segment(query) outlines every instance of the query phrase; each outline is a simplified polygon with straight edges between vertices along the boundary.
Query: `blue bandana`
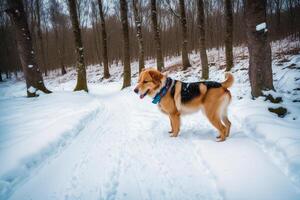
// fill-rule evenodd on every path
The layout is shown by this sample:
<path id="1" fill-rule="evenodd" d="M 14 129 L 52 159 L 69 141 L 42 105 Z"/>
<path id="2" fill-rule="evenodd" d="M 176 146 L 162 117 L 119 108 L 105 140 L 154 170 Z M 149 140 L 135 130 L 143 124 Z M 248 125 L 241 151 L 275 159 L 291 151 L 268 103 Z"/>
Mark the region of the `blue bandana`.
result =
<path id="1" fill-rule="evenodd" d="M 161 100 L 162 97 L 164 97 L 172 84 L 172 79 L 168 77 L 166 81 L 166 83 L 164 87 L 162 88 L 161 89 L 155 96 L 152 101 L 153 104 L 158 104 Z"/>

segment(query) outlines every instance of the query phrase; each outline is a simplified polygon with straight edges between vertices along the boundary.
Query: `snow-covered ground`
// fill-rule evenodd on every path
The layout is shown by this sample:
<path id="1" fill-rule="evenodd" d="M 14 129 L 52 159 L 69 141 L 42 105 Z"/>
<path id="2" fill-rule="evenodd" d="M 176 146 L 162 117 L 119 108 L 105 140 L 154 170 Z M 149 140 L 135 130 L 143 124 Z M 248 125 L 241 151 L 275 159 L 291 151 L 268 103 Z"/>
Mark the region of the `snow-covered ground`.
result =
<path id="1" fill-rule="evenodd" d="M 181 133 L 178 138 L 170 138 L 168 132 L 169 128 L 169 118 L 158 111 L 149 98 L 141 100 L 132 91 L 133 87 L 120 91 L 122 83 L 121 76 L 122 68 L 120 64 L 111 66 L 112 77 L 108 80 L 101 80 L 103 70 L 98 66 L 88 66 L 89 93 L 79 92 L 71 92 L 75 84 L 76 73 L 71 67 L 66 75 L 60 76 L 54 71 L 45 80 L 46 84 L 54 93 L 47 95 L 42 94 L 37 98 L 25 98 L 25 85 L 23 81 L 10 80 L 0 84 L 0 199 L 31 199 L 35 200 L 46 199 L 208 199 L 259 199 L 300 199 L 300 54 L 290 54 L 300 47 L 299 41 L 283 40 L 272 44 L 274 84 L 276 91 L 271 94 L 282 97 L 283 101 L 277 105 L 262 98 L 251 99 L 247 70 L 248 65 L 247 48 L 239 47 L 234 49 L 235 65 L 232 71 L 236 81 L 231 90 L 233 98 L 229 113 L 232 124 L 231 136 L 223 143 L 215 142 L 216 131 L 201 113 L 183 116 Z M 166 63 L 169 76 L 186 81 L 199 81 L 201 65 L 198 54 L 190 54 L 192 68 L 182 72 L 178 66 L 181 57 L 167 58 Z M 224 69 L 219 69 L 225 64 L 223 50 L 212 49 L 208 52 L 211 79 L 221 81 L 224 77 Z M 283 119 L 268 111 L 269 106 L 274 108 L 284 106 L 289 112 Z M 134 77 L 131 84 L 135 85 L 137 78 L 137 62 L 132 64 Z M 155 66 L 154 60 L 148 60 L 147 67 Z"/>

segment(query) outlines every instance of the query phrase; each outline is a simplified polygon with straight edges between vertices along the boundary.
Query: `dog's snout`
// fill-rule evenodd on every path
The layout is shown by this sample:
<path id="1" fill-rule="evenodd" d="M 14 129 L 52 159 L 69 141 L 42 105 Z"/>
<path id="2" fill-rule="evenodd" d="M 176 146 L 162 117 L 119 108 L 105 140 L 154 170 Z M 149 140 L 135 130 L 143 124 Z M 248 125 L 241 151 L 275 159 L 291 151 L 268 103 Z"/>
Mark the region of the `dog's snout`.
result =
<path id="1" fill-rule="evenodd" d="M 136 93 L 140 92 L 139 91 L 138 88 L 135 88 L 134 91 Z"/>

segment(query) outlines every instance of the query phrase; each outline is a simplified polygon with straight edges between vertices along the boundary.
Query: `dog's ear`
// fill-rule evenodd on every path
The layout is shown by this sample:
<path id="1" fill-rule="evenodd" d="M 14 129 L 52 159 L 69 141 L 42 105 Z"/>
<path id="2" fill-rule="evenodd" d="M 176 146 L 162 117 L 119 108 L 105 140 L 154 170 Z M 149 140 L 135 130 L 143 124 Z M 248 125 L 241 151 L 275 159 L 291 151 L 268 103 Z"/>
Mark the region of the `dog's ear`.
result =
<path id="1" fill-rule="evenodd" d="M 163 78 L 163 75 L 158 71 L 156 71 L 152 70 L 154 71 L 149 71 L 149 75 L 150 75 L 154 83 L 160 83 L 162 78 Z"/>
<path id="2" fill-rule="evenodd" d="M 147 71 L 146 70 L 147 68 L 145 66 L 143 67 L 141 72 Z"/>

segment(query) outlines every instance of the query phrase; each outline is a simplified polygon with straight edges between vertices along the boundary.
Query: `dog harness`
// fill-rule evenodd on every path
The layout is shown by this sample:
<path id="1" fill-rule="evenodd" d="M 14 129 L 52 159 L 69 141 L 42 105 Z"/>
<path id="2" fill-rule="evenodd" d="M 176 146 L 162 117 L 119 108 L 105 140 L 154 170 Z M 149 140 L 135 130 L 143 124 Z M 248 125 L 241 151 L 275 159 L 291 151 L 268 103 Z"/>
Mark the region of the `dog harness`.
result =
<path id="1" fill-rule="evenodd" d="M 202 81 L 198 82 L 191 82 L 193 83 L 180 82 L 182 83 L 181 90 L 181 101 L 182 103 L 186 103 L 190 101 L 196 97 L 200 95 L 200 91 L 199 86 L 201 83 L 205 85 L 206 85 L 207 89 L 208 90 L 212 88 L 217 88 L 222 87 L 221 83 L 213 81 Z M 155 96 L 152 101 L 152 103 L 157 104 L 161 101 L 161 98 L 165 96 L 168 90 L 170 89 L 171 95 L 174 99 L 175 91 L 175 87 L 177 80 L 172 80 L 172 79 L 168 77 L 165 85 Z"/>
<path id="2" fill-rule="evenodd" d="M 162 97 L 164 97 L 171 86 L 173 82 L 173 80 L 172 79 L 168 77 L 166 81 L 165 86 L 162 88 L 161 89 L 155 96 L 152 101 L 153 104 L 158 104 L 161 100 Z"/>
<path id="3" fill-rule="evenodd" d="M 194 99 L 196 97 L 197 97 L 201 95 L 200 88 L 199 89 L 200 84 L 204 84 L 207 88 L 207 90 L 208 90 L 212 88 L 217 88 L 222 87 L 221 83 L 220 83 L 213 81 L 202 81 L 198 82 L 194 82 L 190 83 L 182 82 L 181 93 L 181 103 L 187 103 Z"/>

